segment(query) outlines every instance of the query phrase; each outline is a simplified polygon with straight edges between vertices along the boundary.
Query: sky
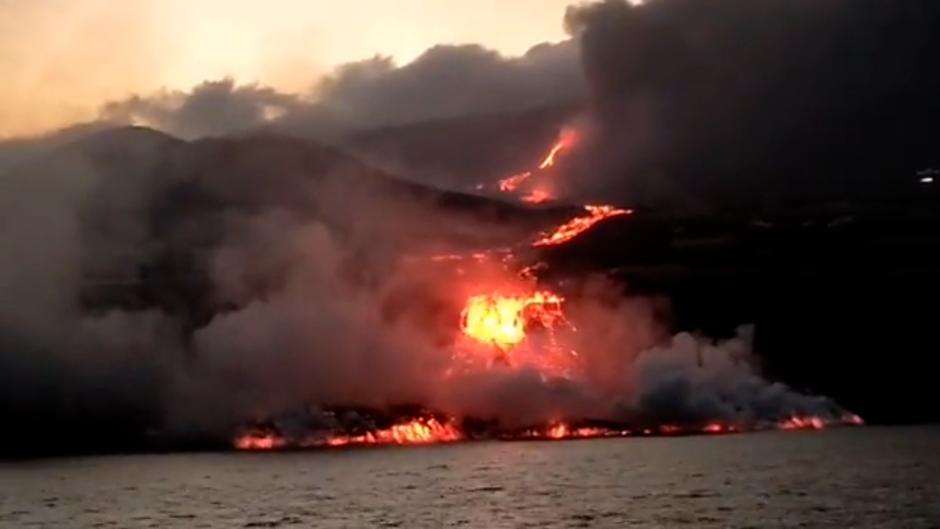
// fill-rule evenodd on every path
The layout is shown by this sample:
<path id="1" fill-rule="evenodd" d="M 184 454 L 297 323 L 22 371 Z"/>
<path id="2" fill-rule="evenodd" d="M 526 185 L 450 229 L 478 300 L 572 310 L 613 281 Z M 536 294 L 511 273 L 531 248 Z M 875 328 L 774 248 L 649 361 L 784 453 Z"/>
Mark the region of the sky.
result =
<path id="1" fill-rule="evenodd" d="M 573 0 L 360 0 L 356 2 L 321 0 L 0 0 L 0 137 L 33 134 L 94 117 L 102 103 L 162 89 L 187 89 L 203 81 L 230 77 L 241 83 L 260 83 L 288 91 L 303 91 L 336 65 L 381 54 L 393 56 L 401 65 L 435 44 L 479 43 L 507 55 L 519 55 L 536 43 L 565 39 L 562 21 L 565 9 Z"/>

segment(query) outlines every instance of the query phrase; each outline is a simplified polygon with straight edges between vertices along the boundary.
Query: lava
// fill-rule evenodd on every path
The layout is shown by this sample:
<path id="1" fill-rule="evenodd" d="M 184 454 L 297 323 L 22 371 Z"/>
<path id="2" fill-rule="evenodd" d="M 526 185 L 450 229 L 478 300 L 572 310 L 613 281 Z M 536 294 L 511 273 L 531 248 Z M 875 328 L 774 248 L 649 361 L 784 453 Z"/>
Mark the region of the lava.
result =
<path id="1" fill-rule="evenodd" d="M 541 188 L 537 188 L 521 198 L 522 201 L 531 204 L 543 204 L 555 200 L 556 198 L 552 193 Z"/>
<path id="2" fill-rule="evenodd" d="M 417 418 L 385 428 L 358 434 L 340 434 L 336 433 L 325 436 L 320 436 L 291 441 L 275 433 L 258 431 L 248 431 L 236 436 L 233 444 L 238 451 L 270 451 L 288 448 L 321 448 L 378 445 L 416 445 L 450 443 L 462 440 L 464 436 L 459 428 L 449 421 L 442 422 L 434 418 Z"/>
<path id="3" fill-rule="evenodd" d="M 582 439 L 605 437 L 609 437 L 617 434 L 618 432 L 601 428 L 589 427 L 585 427 L 573 428 L 564 423 L 559 423 L 551 425 L 545 433 L 545 437 L 551 440 Z"/>
<path id="4" fill-rule="evenodd" d="M 607 205 L 588 205 L 583 207 L 588 214 L 576 217 L 549 233 L 544 233 L 533 243 L 534 247 L 552 246 L 561 244 L 571 240 L 603 220 L 620 216 L 632 215 L 634 211 L 630 209 L 621 209 Z"/>
<path id="5" fill-rule="evenodd" d="M 469 298 L 462 312 L 461 329 L 464 334 L 481 343 L 494 346 L 505 351 L 518 345 L 525 340 L 527 329 L 536 324 L 549 329 L 554 328 L 557 323 L 564 320 L 562 309 L 563 298 L 549 291 L 536 291 L 531 293 L 522 295 L 481 294 Z"/>
<path id="6" fill-rule="evenodd" d="M 500 191 L 509 193 L 514 192 L 519 188 L 519 186 L 531 177 L 532 173 L 527 171 L 516 175 L 514 175 L 499 181 L 498 184 Z"/>
<path id="7" fill-rule="evenodd" d="M 575 426 L 559 421 L 514 432 L 493 432 L 483 435 L 475 434 L 469 435 L 460 427 L 455 419 L 441 420 L 431 417 L 425 417 L 407 420 L 383 429 L 378 429 L 357 434 L 345 434 L 337 433 L 291 441 L 272 431 L 250 430 L 236 436 L 233 444 L 236 449 L 242 451 L 271 451 L 292 448 L 334 448 L 364 446 L 408 446 L 451 443 L 474 439 L 496 439 L 504 441 L 545 441 L 662 436 L 666 437 L 698 435 L 726 435 L 765 430 L 820 430 L 835 426 L 861 426 L 865 422 L 856 415 L 850 414 L 835 420 L 814 416 L 793 416 L 772 425 L 747 425 L 725 422 L 713 422 L 697 427 L 672 424 L 650 425 L 641 428 L 584 426 Z"/>
<path id="8" fill-rule="evenodd" d="M 325 446 L 334 447 L 362 445 L 412 445 L 445 443 L 463 440 L 462 432 L 451 422 L 441 422 L 433 418 L 420 418 L 403 423 L 394 425 L 389 428 L 354 436 L 342 435 L 331 436 L 321 443 Z"/>
<path id="9" fill-rule="evenodd" d="M 547 154 L 536 169 L 516 174 L 498 181 L 498 189 L 505 193 L 514 193 L 521 192 L 524 185 L 537 174 L 540 176 L 550 169 L 554 167 L 560 154 L 574 145 L 577 140 L 577 132 L 571 128 L 566 128 L 561 131 L 558 139 L 552 146 Z M 542 204 L 556 199 L 555 195 L 543 188 L 535 188 L 520 197 L 521 201 L 532 204 Z"/>
<path id="10" fill-rule="evenodd" d="M 577 139 L 577 135 L 573 129 L 569 128 L 566 128 L 562 130 L 559 138 L 553 146 L 548 154 L 543 160 L 539 167 L 540 170 L 545 170 L 555 166 L 557 156 L 563 151 L 573 146 Z"/>
<path id="11" fill-rule="evenodd" d="M 246 451 L 263 451 L 279 449 L 287 446 L 287 442 L 281 437 L 271 432 L 253 431 L 248 431 L 237 436 L 234 443 L 236 449 Z"/>
<path id="12" fill-rule="evenodd" d="M 561 387 L 577 379 L 587 371 L 588 362 L 565 343 L 566 336 L 555 332 L 561 329 L 577 331 L 564 314 L 565 298 L 538 284 L 538 272 L 546 267 L 544 263 L 528 264 L 516 260 L 514 246 L 470 253 L 423 255 L 416 259 L 422 266 L 428 262 L 454 264 L 455 277 L 482 277 L 463 272 L 474 268 L 486 269 L 485 279 L 492 282 L 491 269 L 498 268 L 500 280 L 495 283 L 472 282 L 461 287 L 470 287 L 467 298 L 453 300 L 452 324 L 456 323 L 456 308 L 463 302 L 458 326 L 446 328 L 444 344 L 450 344 L 451 364 L 441 371 L 446 383 L 464 374 L 477 375 L 484 369 L 506 368 L 516 371 L 530 368 L 544 381 L 561 382 Z M 291 448 L 321 448 L 384 445 L 420 445 L 455 442 L 472 439 L 541 440 L 545 441 L 643 436 L 720 435 L 760 430 L 818 430 L 832 426 L 857 426 L 865 424 L 859 416 L 848 414 L 840 418 L 823 413 L 824 417 L 795 414 L 778 421 L 779 416 L 764 422 L 730 421 L 671 423 L 612 424 L 605 421 L 602 427 L 556 421 L 522 430 L 504 431 L 497 425 L 482 434 L 472 428 L 465 430 L 461 425 L 472 424 L 471 417 L 456 415 L 430 415 L 398 421 L 385 428 L 327 431 L 319 431 L 296 438 L 283 436 L 274 429 L 266 428 L 246 430 L 236 436 L 232 443 L 237 450 L 264 451 Z M 536 248 L 565 244 L 608 218 L 632 215 L 635 211 L 608 205 L 585 205 L 584 212 L 550 231 L 540 233 L 530 245 Z M 509 193 L 527 192 L 520 200 L 539 205 L 555 198 L 547 188 L 527 182 L 540 172 L 527 171 L 499 181 L 499 190 Z M 573 130 L 566 128 L 536 171 L 545 171 L 554 166 L 559 155 L 574 144 L 577 138 Z M 563 417 L 571 422 L 578 417 Z"/>

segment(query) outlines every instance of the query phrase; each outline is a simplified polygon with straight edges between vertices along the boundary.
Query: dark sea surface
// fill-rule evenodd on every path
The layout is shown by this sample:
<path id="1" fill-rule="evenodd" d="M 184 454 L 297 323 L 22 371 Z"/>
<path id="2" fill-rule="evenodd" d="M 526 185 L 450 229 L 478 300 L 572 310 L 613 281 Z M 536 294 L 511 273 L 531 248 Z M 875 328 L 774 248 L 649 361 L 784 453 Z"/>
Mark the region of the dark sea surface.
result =
<path id="1" fill-rule="evenodd" d="M 239 453 L 96 457 L 0 463 L 0 527 L 84 528 L 105 527 L 196 528 L 263 527 L 401 527 L 406 528 L 639 527 L 770 528 L 777 527 L 940 528 L 940 427 L 838 429 L 821 432 L 781 432 L 713 437 L 619 439 L 558 442 L 493 442 L 410 448 L 386 448 L 264 454 Z"/>

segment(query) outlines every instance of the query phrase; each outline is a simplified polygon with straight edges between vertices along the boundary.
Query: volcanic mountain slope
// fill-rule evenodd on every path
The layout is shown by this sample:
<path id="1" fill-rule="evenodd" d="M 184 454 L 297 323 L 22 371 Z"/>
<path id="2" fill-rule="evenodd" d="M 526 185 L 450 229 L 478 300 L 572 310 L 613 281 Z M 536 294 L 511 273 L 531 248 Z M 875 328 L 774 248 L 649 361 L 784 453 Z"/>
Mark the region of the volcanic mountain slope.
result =
<path id="1" fill-rule="evenodd" d="M 496 180 L 520 172 L 537 165 L 544 155 L 544 149 L 553 142 L 563 127 L 578 115 L 579 106 L 574 103 L 522 110 L 512 113 L 465 116 L 380 129 L 357 134 L 343 142 L 350 150 L 363 158 L 419 181 L 452 189 L 472 189 L 479 184 L 495 184 Z"/>
<path id="2" fill-rule="evenodd" d="M 381 308 L 371 301 L 370 289 L 384 288 L 394 266 L 410 255 L 449 254 L 516 243 L 570 213 L 565 208 L 535 211 L 490 199 L 444 191 L 405 181 L 370 167 L 333 148 L 273 134 L 185 142 L 147 128 L 121 128 L 81 134 L 75 139 L 45 143 L 18 158 L 0 177 L 0 291 L 4 292 L 0 310 L 0 412 L 24 431 L 0 450 L 48 453 L 131 449 L 162 409 L 169 377 L 200 357 L 191 341 L 202 328 L 228 313 L 269 303 L 272 291 L 289 300 L 293 291 L 306 298 L 287 315 L 312 310 L 351 324 L 359 315 L 347 315 L 348 304 L 369 315 Z M 434 307 L 421 307 L 408 283 L 392 298 L 434 313 Z M 59 439 L 60 431 L 80 429 L 94 433 L 63 446 Z M 358 299 L 342 300 L 340 283 L 355 285 Z M 283 285 L 288 281 L 305 281 L 308 268 L 317 284 Z M 369 342 L 354 351 L 367 351 L 377 345 Z M 340 333 L 333 324 L 322 336 Z M 356 332 L 370 329 L 364 321 Z"/>
<path id="3" fill-rule="evenodd" d="M 75 216 L 76 243 L 83 248 L 80 268 L 88 286 L 84 299 L 93 304 L 159 305 L 178 311 L 204 312 L 202 273 L 210 264 L 203 258 L 237 230 L 245 218 L 268 215 L 316 220 L 369 253 L 401 253 L 408 248 L 489 247 L 514 241 L 521 230 L 532 231 L 567 214 L 567 209 L 534 211 L 486 198 L 445 191 L 410 182 L 368 166 L 334 148 L 307 141 L 269 134 L 184 142 L 149 128 L 115 128 L 83 135 L 78 139 L 35 152 L 30 161 L 11 168 L 3 181 L 6 198 L 34 194 L 50 204 L 30 206 L 50 211 L 66 202 Z M 485 230 L 467 229 L 468 225 L 487 226 Z"/>

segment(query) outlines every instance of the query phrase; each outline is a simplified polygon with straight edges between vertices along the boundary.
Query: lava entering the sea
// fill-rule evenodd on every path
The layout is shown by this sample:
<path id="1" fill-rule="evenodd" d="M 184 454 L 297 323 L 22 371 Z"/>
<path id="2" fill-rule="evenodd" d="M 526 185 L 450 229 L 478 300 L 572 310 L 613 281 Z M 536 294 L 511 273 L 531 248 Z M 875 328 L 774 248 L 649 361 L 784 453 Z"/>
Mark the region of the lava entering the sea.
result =
<path id="1" fill-rule="evenodd" d="M 415 446 L 452 443 L 463 441 L 489 439 L 505 441 L 560 441 L 644 437 L 666 437 L 704 435 L 727 435 L 768 430 L 819 430 L 836 426 L 860 426 L 865 424 L 861 418 L 852 413 L 839 418 L 829 419 L 814 416 L 790 417 L 775 424 L 760 424 L 748 426 L 733 423 L 713 422 L 700 426 L 682 426 L 673 424 L 651 425 L 636 428 L 605 426 L 573 426 L 565 422 L 555 421 L 542 426 L 507 432 L 467 432 L 454 420 L 441 421 L 435 418 L 425 417 L 407 420 L 389 427 L 355 434 L 329 433 L 324 435 L 290 440 L 273 431 L 263 430 L 247 430 L 236 436 L 233 445 L 237 450 L 261 452 L 278 450 L 319 448 L 323 449 L 364 446 Z"/>
<path id="2" fill-rule="evenodd" d="M 382 415 L 350 424 L 336 419 L 314 432 L 288 437 L 277 426 L 244 430 L 232 440 L 238 450 L 259 451 L 299 448 L 326 448 L 383 445 L 420 445 L 482 439 L 547 441 L 645 436 L 718 435 L 770 429 L 789 430 L 816 430 L 836 425 L 863 425 L 862 419 L 834 405 L 830 408 L 784 405 L 760 418 L 763 412 L 708 416 L 680 424 L 656 422 L 630 402 L 636 397 L 636 366 L 596 355 L 619 355 L 622 350 L 598 347 L 594 342 L 623 344 L 624 335 L 593 319 L 606 319 L 609 307 L 598 307 L 603 318 L 585 317 L 582 306 L 566 307 L 566 295 L 582 302 L 577 290 L 539 282 L 545 263 L 526 262 L 542 248 L 565 244 L 607 219 L 632 215 L 635 211 L 608 205 L 585 205 L 584 213 L 518 244 L 453 253 L 411 255 L 402 259 L 422 278 L 416 283 L 441 291 L 425 311 L 416 311 L 420 336 L 434 330 L 433 357 L 429 371 L 418 376 L 432 389 L 410 401 L 427 415 Z M 538 168 L 499 181 L 500 191 L 518 194 L 520 201 L 537 204 L 555 199 L 548 187 L 531 181 L 556 165 L 558 157 L 578 140 L 573 129 L 565 129 Z M 547 405 L 509 426 L 501 421 L 502 407 L 511 407 L 499 390 L 519 381 Z M 473 393 L 499 393 L 481 412 L 452 405 L 468 394 L 466 384 L 470 384 L 471 401 L 490 397 Z M 703 369 L 703 355 L 711 344 L 694 351 L 699 361 L 677 364 L 679 376 L 700 377 L 702 371 L 684 372 L 682 368 Z M 422 400 L 442 388 L 461 388 L 435 406 L 434 399 Z M 565 311 L 572 308 L 578 328 L 585 324 L 592 340 L 585 343 Z M 400 305 L 409 306 L 413 289 L 408 288 Z M 432 266 L 436 275 L 434 282 L 422 283 Z M 753 373 L 747 372 L 747 387 L 752 387 Z M 609 372 L 619 378 L 610 383 Z M 645 347 L 656 347 L 657 343 L 643 343 Z M 476 423 L 489 425 L 481 430 Z"/>
<path id="3" fill-rule="evenodd" d="M 526 336 L 527 328 L 536 323 L 546 328 L 553 329 L 558 322 L 565 321 L 561 308 L 563 298 L 548 291 L 537 291 L 526 295 L 481 294 L 471 297 L 462 312 L 461 327 L 464 334 L 484 344 L 493 345 L 505 351 L 522 343 Z"/>

